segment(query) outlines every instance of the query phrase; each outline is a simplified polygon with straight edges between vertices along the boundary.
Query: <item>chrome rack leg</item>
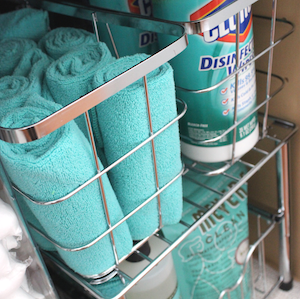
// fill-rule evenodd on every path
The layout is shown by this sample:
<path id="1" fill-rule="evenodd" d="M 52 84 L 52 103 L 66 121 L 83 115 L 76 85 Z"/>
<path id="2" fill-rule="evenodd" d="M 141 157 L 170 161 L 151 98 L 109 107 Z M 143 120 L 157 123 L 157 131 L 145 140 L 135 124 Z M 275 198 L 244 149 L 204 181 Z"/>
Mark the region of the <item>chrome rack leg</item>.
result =
<path id="1" fill-rule="evenodd" d="M 279 274 L 282 279 L 282 283 L 280 285 L 280 289 L 287 291 L 291 289 L 293 285 L 293 279 L 291 274 L 290 263 L 290 225 L 289 202 L 289 189 L 288 166 L 288 146 L 289 145 L 285 144 L 276 155 L 277 172 L 278 204 L 278 213 L 282 215 L 279 224 Z"/>

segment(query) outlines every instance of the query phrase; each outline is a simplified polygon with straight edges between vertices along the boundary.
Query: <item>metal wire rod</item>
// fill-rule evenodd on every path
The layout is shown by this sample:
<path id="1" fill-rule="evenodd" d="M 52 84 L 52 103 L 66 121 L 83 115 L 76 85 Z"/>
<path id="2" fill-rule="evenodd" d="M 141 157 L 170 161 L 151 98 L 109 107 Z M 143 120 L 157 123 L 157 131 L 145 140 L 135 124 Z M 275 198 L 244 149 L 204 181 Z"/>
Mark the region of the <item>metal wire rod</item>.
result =
<path id="1" fill-rule="evenodd" d="M 275 32 L 276 20 L 277 4 L 277 0 L 273 0 L 272 5 L 272 16 L 271 21 L 270 42 L 270 46 L 274 45 L 275 41 Z M 266 97 L 270 96 L 271 84 L 271 78 L 273 63 L 273 57 L 274 47 L 270 49 L 269 55 L 268 66 L 268 73 L 266 91 Z M 267 124 L 269 109 L 269 103 L 266 103 L 265 109 L 265 113 L 263 123 L 262 136 L 264 137 L 267 132 Z"/>
<path id="2" fill-rule="evenodd" d="M 93 152 L 94 159 L 96 166 L 98 174 L 99 173 L 101 172 L 100 166 L 98 158 L 97 153 L 92 127 L 90 119 L 88 112 L 85 112 L 85 117 L 88 129 L 89 136 Z M 112 227 L 109 213 L 105 192 L 102 177 L 99 177 L 100 192 L 101 192 L 102 201 L 104 208 L 105 215 L 108 227 L 108 229 Z M 112 247 L 115 259 L 117 266 L 119 263 L 119 259 L 118 257 L 117 250 L 113 233 L 111 230 L 110 234 L 110 238 L 112 243 Z"/>

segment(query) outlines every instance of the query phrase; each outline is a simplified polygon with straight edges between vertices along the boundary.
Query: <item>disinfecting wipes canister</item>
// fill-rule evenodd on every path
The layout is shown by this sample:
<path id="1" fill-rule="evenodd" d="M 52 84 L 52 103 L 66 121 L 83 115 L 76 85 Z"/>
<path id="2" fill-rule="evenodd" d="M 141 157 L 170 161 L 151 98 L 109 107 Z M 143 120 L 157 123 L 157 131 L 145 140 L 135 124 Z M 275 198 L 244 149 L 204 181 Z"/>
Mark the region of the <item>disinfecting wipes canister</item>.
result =
<path id="1" fill-rule="evenodd" d="M 235 76 L 218 87 L 203 93 L 193 93 L 192 91 L 202 90 L 214 86 L 236 70 L 236 43 L 236 17 L 233 16 L 209 31 L 188 37 L 189 43 L 187 49 L 170 61 L 174 71 L 178 97 L 186 102 L 188 107 L 187 112 L 180 122 L 180 130 L 182 142 L 182 152 L 191 159 L 204 162 L 217 162 L 232 159 L 233 130 L 218 141 L 203 144 L 203 141 L 217 137 L 226 131 L 234 122 Z M 209 16 L 234 1 L 232 0 L 195 0 L 191 1 L 173 0 L 153 0 L 153 12 L 155 17 L 176 21 L 195 21 Z M 238 78 L 238 97 L 237 120 L 242 119 L 256 107 L 256 87 L 255 64 L 252 63 L 242 69 Z M 240 13 L 240 48 L 239 52 L 240 62 L 239 66 L 244 66 L 254 55 L 254 49 L 251 6 L 243 9 Z M 258 139 L 258 128 L 257 113 L 255 112 L 245 119 L 237 128 L 235 156 L 238 157 L 244 154 L 254 146 Z M 162 34 L 158 36 L 160 46 L 165 46 L 174 41 L 173 37 Z"/>
<path id="2" fill-rule="evenodd" d="M 249 249 L 248 232 L 247 191 L 247 185 L 245 184 L 204 221 L 186 238 L 172 251 L 173 258 L 180 289 L 183 298 L 188 299 L 218 299 L 222 291 L 226 289 L 231 288 L 237 283 L 244 269 L 244 263 Z M 192 180 L 199 181 L 213 188 L 227 192 L 237 182 L 229 177 L 222 176 L 212 177 L 205 179 L 200 174 L 192 173 L 187 173 L 191 180 L 184 176 L 184 197 L 192 201 L 205 208 L 211 208 L 220 200 L 219 195 L 193 182 Z M 239 299 L 243 298 L 247 299 L 251 299 L 251 269 L 249 264 L 246 270 L 245 276 L 240 285 L 228 295 L 223 296 L 224 299 Z M 203 209 L 197 209 L 188 203 L 184 201 L 183 216 L 182 220 L 190 225 L 204 215 Z M 179 224 L 172 226 L 167 226 L 163 228 L 163 232 L 166 238 L 173 240 L 186 229 L 183 225 Z M 245 166 L 236 163 L 229 171 L 232 176 L 237 177 L 246 173 Z"/>

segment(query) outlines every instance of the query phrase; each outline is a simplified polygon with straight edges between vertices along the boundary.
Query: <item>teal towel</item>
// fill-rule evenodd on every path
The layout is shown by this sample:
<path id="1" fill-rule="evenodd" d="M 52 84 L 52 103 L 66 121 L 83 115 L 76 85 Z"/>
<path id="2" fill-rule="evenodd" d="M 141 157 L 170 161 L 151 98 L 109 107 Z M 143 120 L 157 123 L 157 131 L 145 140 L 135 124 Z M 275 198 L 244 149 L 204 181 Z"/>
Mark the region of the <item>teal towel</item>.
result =
<path id="1" fill-rule="evenodd" d="M 28 223 L 32 225 L 40 231 L 45 235 L 47 235 L 46 231 L 45 230 L 40 223 L 28 206 L 26 202 L 22 199 L 22 195 L 21 195 L 17 193 L 15 195 L 16 197 L 21 210 L 24 218 Z M 39 247 L 45 250 L 50 251 L 56 251 L 56 249 L 54 245 L 50 242 L 44 238 L 37 232 L 32 228 L 29 225 L 28 227 L 32 237 Z"/>
<path id="2" fill-rule="evenodd" d="M 91 91 L 91 84 L 95 73 L 103 68 L 114 60 L 105 43 L 96 43 L 98 44 L 91 45 L 91 44 L 82 46 L 73 51 L 66 54 L 51 64 L 46 73 L 45 82 L 48 88 L 50 94 L 54 101 L 64 106 L 65 106 Z M 105 159 L 102 148 L 103 148 L 102 138 L 97 124 L 96 113 L 92 108 L 90 115 L 94 131 L 94 135 L 97 145 L 99 156 L 102 162 L 106 165 Z M 84 133 L 88 137 L 87 129 L 85 119 L 82 115 L 75 119 L 79 127 Z"/>
<path id="3" fill-rule="evenodd" d="M 0 39 L 11 38 L 22 38 L 31 39 L 37 41 L 43 36 L 47 33 L 49 25 L 49 20 L 48 13 L 45 11 L 35 9 L 27 8 L 14 11 L 3 14 L 0 15 Z"/>
<path id="4" fill-rule="evenodd" d="M 98 119 L 103 139 L 105 155 L 109 164 L 113 162 L 132 149 L 150 136 L 147 110 L 143 80 L 141 79 L 122 90 L 97 106 Z M 156 192 L 156 188 L 152 156 L 151 143 L 148 143 L 109 172 L 110 179 L 124 213 L 127 214 Z M 169 64 L 165 64 L 148 74 L 147 77 L 153 126 L 155 133 L 177 116 L 176 107 L 175 90 L 172 69 Z M 154 139 L 157 161 L 159 185 L 162 187 L 180 173 L 181 167 L 179 135 L 177 122 Z M 148 236 L 158 227 L 159 221 L 157 200 L 155 199 L 127 220 L 134 240 L 138 240 Z M 180 177 L 161 194 L 162 221 L 164 225 L 177 223 L 181 219 L 182 205 L 182 183 Z M 97 72 L 94 79 L 94 89 L 148 57 L 145 53 L 121 58 L 104 69 Z"/>
<path id="5" fill-rule="evenodd" d="M 8 113 L 12 111 L 25 103 L 29 94 L 39 91 L 39 87 L 31 83 L 28 78 L 21 76 L 7 76 L 0 78 L 0 119 Z M 24 217 L 28 222 L 32 224 L 41 231 L 45 233 L 45 232 L 38 220 L 36 218 L 24 202 L 19 201 L 20 206 L 24 215 Z M 56 250 L 54 246 L 49 242 L 43 238 L 37 233 L 33 230 L 31 230 L 31 234 L 37 243 L 40 247 L 46 250 Z M 18 101 L 14 100 L 14 98 L 18 98 Z M 15 195 L 19 198 L 18 194 Z"/>
<path id="6" fill-rule="evenodd" d="M 68 52 L 78 48 L 79 46 L 93 44 L 97 43 L 95 35 L 85 30 L 81 29 L 65 27 L 61 27 L 52 30 L 49 32 L 39 41 L 38 46 L 47 54 L 55 60 L 59 58 Z"/>
<path id="7" fill-rule="evenodd" d="M 26 102 L 29 95 L 31 94 L 40 93 L 41 89 L 39 84 L 36 84 L 36 82 L 32 82 L 27 78 L 23 76 L 5 76 L 0 79 L 0 119 L 8 113 L 13 111 L 17 108 L 21 106 Z"/>
<path id="8" fill-rule="evenodd" d="M 34 93 L 38 93 L 40 90 L 40 86 L 37 84 L 33 84 L 28 78 L 21 76 L 5 76 L 0 79 L 0 118 L 6 115 L 6 113 L 10 112 L 21 105 L 26 101 L 28 95 Z M 12 100 L 16 98 L 19 100 Z"/>
<path id="9" fill-rule="evenodd" d="M 32 198 L 46 202 L 57 199 L 71 192 L 96 174 L 95 163 L 90 145 L 75 123 L 71 121 L 61 128 L 41 139 L 25 144 L 9 144 L 0 140 L 0 153 L 3 164 L 12 182 L 21 190 Z M 26 201 L 30 209 L 44 228 L 49 236 L 61 245 L 70 248 L 82 246 L 92 241 L 107 229 L 107 228 L 98 179 L 64 202 L 48 206 L 42 206 Z M 107 236 L 88 249 L 76 252 L 69 252 L 56 248 L 62 258 L 70 268 L 82 275 L 93 275 L 101 273 L 115 264 L 114 257 L 109 236 Z M 0 125 L 8 128 L 22 127 L 36 122 L 59 109 L 61 106 L 46 100 L 37 95 L 31 95 L 21 108 L 16 109 L 1 119 Z M 106 174 L 102 178 L 111 221 L 113 225 L 124 216 Z M 126 222 L 113 231 L 119 258 L 129 253 L 132 247 L 132 240 Z"/>
<path id="10" fill-rule="evenodd" d="M 38 93 L 42 94 L 42 88 L 44 80 L 44 76 L 47 69 L 52 61 L 53 60 L 49 57 L 38 48 L 34 48 L 26 52 L 15 69 L 14 70 L 13 75 L 26 77 L 30 80 L 31 84 L 40 89 Z"/>
<path id="11" fill-rule="evenodd" d="M 8 39 L 0 41 L 0 77 L 2 77 L 6 75 L 11 75 L 25 53 L 31 49 L 37 47 L 37 45 L 34 41 L 27 39 L 19 39 L 15 38 L 17 39 Z"/>

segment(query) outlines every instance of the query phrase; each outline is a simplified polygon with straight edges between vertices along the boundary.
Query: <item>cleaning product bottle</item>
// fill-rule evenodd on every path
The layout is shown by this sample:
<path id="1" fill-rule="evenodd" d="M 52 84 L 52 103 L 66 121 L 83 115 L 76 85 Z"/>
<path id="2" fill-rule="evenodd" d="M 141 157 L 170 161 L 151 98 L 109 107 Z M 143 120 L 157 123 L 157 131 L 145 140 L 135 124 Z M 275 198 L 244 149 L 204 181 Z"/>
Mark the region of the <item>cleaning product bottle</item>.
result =
<path id="1" fill-rule="evenodd" d="M 246 267 L 245 277 L 240 281 L 247 255 L 249 251 L 248 200 L 248 189 L 247 184 L 243 184 L 238 190 L 213 213 L 208 217 L 172 251 L 174 263 L 182 296 L 185 299 L 252 299 L 251 263 Z M 195 172 L 189 172 L 186 177 L 184 192 L 184 197 L 198 205 L 210 209 L 221 199 L 210 188 L 214 188 L 225 193 L 230 190 L 235 183 L 233 177 L 240 178 L 247 172 L 247 167 L 241 163 L 237 162 L 227 171 L 230 176 L 212 176 L 207 180 L 205 176 Z M 186 223 L 193 223 L 204 215 L 204 210 L 194 207 L 193 209 L 189 203 L 185 201 L 182 220 Z M 170 240 L 174 240 L 187 229 L 181 224 L 163 227 L 163 234 Z M 240 286 L 221 297 L 223 290 L 234 287 L 239 280 Z"/>
<path id="2" fill-rule="evenodd" d="M 176 274 L 171 253 L 169 254 L 148 273 L 133 287 L 126 293 L 126 299 L 142 299 L 181 299 L 180 291 L 178 287 Z M 149 262 L 137 254 L 132 254 L 129 258 L 120 264 L 120 269 L 132 277 L 134 277 L 142 271 L 149 263 Z M 146 255 L 150 258 L 155 259 L 159 253 L 163 251 L 167 247 L 166 243 L 153 235 L 143 246 L 139 248 L 139 251 Z"/>
<path id="3" fill-rule="evenodd" d="M 189 44 L 187 49 L 170 61 L 174 69 L 175 80 L 177 88 L 177 96 L 187 103 L 188 111 L 181 120 L 180 127 L 183 154 L 196 161 L 209 162 L 218 162 L 232 159 L 233 130 L 218 140 L 204 144 L 203 141 L 217 137 L 226 131 L 234 122 L 234 108 L 235 80 L 234 76 L 221 85 L 206 92 L 198 93 L 193 92 L 214 86 L 236 70 L 236 43 L 236 16 L 232 16 L 214 28 L 201 34 L 192 35 L 188 36 Z M 171 0 L 153 0 L 153 11 L 154 17 L 180 22 L 195 21 L 211 15 L 234 1 L 231 0 L 195 0 L 191 1 Z M 256 87 L 255 66 L 253 62 L 239 71 L 238 86 L 237 120 L 242 119 L 256 107 Z M 239 68 L 254 57 L 254 49 L 251 6 L 245 8 L 239 13 L 240 25 Z M 257 113 L 255 112 L 249 116 L 237 127 L 235 157 L 241 156 L 253 147 L 258 139 L 258 128 Z M 161 48 L 174 41 L 173 37 L 160 34 L 158 40 Z"/>

